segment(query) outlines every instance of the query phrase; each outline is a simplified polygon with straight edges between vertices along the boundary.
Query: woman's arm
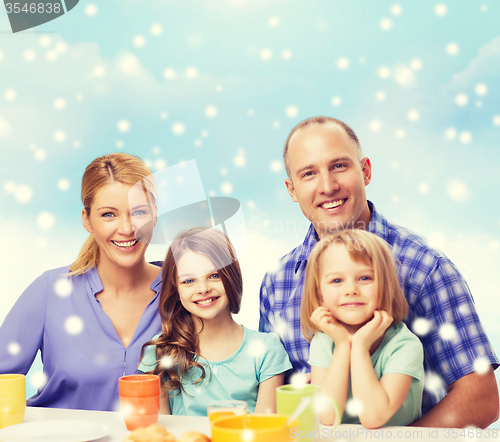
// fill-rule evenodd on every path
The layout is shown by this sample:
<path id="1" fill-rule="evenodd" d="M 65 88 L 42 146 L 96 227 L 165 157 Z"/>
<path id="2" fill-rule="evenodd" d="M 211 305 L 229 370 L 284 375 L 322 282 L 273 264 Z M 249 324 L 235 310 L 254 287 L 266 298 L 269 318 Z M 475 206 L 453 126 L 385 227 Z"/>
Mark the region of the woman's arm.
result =
<path id="1" fill-rule="evenodd" d="M 29 370 L 38 351 L 42 346 L 47 300 L 48 271 L 39 277 L 23 292 L 7 315 L 0 328 L 0 373 L 15 373 L 26 374 Z"/>
<path id="2" fill-rule="evenodd" d="M 260 383 L 258 393 L 255 410 L 255 413 L 276 413 L 276 388 L 284 384 L 284 373 L 281 373 L 270 378 Z"/>

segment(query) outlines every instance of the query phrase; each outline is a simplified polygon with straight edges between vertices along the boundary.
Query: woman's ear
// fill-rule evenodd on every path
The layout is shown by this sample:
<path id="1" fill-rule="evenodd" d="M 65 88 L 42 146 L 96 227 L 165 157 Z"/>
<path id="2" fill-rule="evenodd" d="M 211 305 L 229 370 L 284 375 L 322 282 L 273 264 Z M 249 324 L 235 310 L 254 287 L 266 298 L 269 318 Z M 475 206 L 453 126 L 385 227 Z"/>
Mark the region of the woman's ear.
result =
<path id="1" fill-rule="evenodd" d="M 87 232 L 92 233 L 94 233 L 91 225 L 90 220 L 88 216 L 85 208 L 83 209 L 82 210 L 82 222 L 83 226 Z"/>

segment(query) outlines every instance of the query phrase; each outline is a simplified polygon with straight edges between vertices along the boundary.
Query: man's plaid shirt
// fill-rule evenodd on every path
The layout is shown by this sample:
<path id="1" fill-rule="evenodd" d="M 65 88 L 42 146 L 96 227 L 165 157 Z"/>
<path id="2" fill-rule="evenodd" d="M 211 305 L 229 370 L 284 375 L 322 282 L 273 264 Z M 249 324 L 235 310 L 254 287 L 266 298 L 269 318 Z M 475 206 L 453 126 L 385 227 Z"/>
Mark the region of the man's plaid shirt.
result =
<path id="1" fill-rule="evenodd" d="M 474 371 L 474 361 L 479 360 L 492 364 L 495 369 L 498 365 L 498 360 L 484 332 L 474 306 L 473 299 L 467 284 L 452 262 L 442 253 L 431 248 L 423 238 L 402 227 L 390 223 L 377 211 L 372 203 L 368 202 L 372 215 L 367 230 L 382 238 L 389 244 L 397 263 L 399 279 L 409 305 L 409 311 L 405 324 L 421 338 L 424 349 L 424 366 L 426 374 L 426 388 L 423 396 L 422 413 L 424 414 L 446 395 L 445 386 Z M 301 300 L 308 257 L 319 239 L 312 223 L 303 243 L 281 259 L 277 270 L 267 273 L 262 283 L 260 293 L 260 317 L 259 330 L 265 332 L 274 331 L 281 339 L 293 365 L 294 371 L 309 372 L 309 344 L 301 334 L 300 319 Z M 418 318 L 425 325 L 414 330 L 413 325 Z M 423 333 L 427 325 L 428 331 Z"/>

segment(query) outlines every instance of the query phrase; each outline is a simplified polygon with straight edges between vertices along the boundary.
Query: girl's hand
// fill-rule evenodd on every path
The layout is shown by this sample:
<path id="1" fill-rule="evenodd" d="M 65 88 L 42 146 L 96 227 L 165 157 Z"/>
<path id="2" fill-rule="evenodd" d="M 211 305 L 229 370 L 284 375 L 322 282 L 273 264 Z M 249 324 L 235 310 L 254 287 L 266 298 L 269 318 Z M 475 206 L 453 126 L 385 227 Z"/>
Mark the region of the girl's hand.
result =
<path id="1" fill-rule="evenodd" d="M 335 319 L 333 317 L 330 311 L 325 307 L 320 306 L 312 313 L 311 320 L 318 329 L 328 335 L 332 339 L 336 347 L 342 343 L 351 343 L 351 335 L 345 326 Z"/>
<path id="2" fill-rule="evenodd" d="M 352 341 L 353 345 L 360 345 L 369 351 L 371 347 L 378 339 L 382 337 L 387 329 L 393 323 L 393 317 L 383 310 L 375 310 L 373 319 L 368 322 L 355 332 L 352 336 Z"/>

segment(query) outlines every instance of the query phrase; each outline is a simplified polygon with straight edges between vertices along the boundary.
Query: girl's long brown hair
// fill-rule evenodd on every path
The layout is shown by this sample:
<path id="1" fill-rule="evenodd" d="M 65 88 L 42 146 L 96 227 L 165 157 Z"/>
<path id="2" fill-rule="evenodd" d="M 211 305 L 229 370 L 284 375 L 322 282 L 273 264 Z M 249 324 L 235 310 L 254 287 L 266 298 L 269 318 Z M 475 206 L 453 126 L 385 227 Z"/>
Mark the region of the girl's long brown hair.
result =
<path id="1" fill-rule="evenodd" d="M 183 306 L 180 300 L 178 289 L 179 284 L 176 264 L 186 250 L 204 255 L 212 261 L 220 276 L 227 296 L 231 313 L 238 313 L 240 308 L 242 292 L 242 277 L 240 268 L 233 246 L 225 234 L 217 229 L 199 227 L 181 233 L 173 240 L 167 253 L 162 272 L 162 286 L 160 296 L 159 309 L 162 322 L 162 333 L 159 337 L 144 344 L 141 354 L 141 359 L 146 347 L 150 345 L 156 345 L 156 362 L 153 373 L 162 377 L 164 391 L 176 391 L 178 395 L 183 388 L 183 377 L 191 367 L 198 367 L 202 374 L 194 383 L 200 383 L 206 375 L 204 367 L 197 360 L 199 341 L 191 315 Z M 165 357 L 168 363 L 162 362 Z"/>

